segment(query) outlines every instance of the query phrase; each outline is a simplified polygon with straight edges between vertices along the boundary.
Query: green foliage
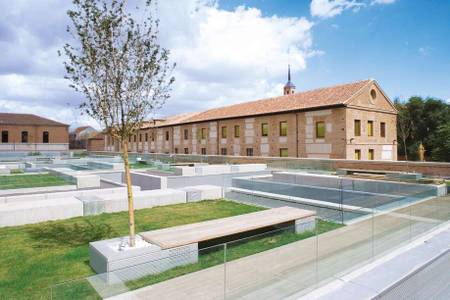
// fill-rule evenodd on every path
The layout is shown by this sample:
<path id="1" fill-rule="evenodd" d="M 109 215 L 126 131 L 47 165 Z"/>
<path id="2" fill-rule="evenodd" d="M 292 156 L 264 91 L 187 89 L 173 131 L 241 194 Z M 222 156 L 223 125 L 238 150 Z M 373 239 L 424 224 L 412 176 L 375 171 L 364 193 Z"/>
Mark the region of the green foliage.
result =
<path id="1" fill-rule="evenodd" d="M 25 172 L 21 169 L 11 169 L 10 172 L 10 174 L 21 174 Z"/>
<path id="2" fill-rule="evenodd" d="M 424 146 L 426 151 L 425 155 L 427 160 L 442 161 L 450 161 L 449 141 L 450 139 L 449 129 L 450 119 L 450 105 L 441 100 L 434 98 L 425 98 L 414 96 L 403 102 L 396 100 L 395 104 L 398 111 L 397 125 L 398 133 L 398 155 L 405 155 L 405 149 L 408 160 L 418 160 L 418 147 L 421 142 Z"/>

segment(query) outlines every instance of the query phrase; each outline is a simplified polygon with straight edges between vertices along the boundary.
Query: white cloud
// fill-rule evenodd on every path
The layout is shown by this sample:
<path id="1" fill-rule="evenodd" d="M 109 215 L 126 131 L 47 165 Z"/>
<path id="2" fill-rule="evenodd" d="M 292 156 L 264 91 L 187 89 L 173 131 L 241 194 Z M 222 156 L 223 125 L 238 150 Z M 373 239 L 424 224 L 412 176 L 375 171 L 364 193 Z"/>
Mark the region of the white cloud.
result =
<path id="1" fill-rule="evenodd" d="M 356 10 L 365 5 L 365 4 L 359 1 L 351 0 L 312 0 L 310 5 L 310 9 L 311 15 L 315 17 L 326 18 L 330 18 L 340 14 L 345 10 L 351 9 Z"/>
<path id="2" fill-rule="evenodd" d="M 333 17 L 340 14 L 346 10 L 351 10 L 355 12 L 363 7 L 368 5 L 369 1 L 367 0 L 312 0 L 310 6 L 310 11 L 312 16 L 322 18 L 324 19 Z M 397 0 L 372 0 L 369 5 L 373 5 L 382 4 L 380 5 L 391 4 Z"/>
<path id="3" fill-rule="evenodd" d="M 156 112 L 161 115 L 200 110 L 227 104 L 282 94 L 282 86 L 285 80 L 287 66 L 289 62 L 294 73 L 306 68 L 307 60 L 313 56 L 323 55 L 322 51 L 313 49 L 311 30 L 313 23 L 304 18 L 264 16 L 259 9 L 241 6 L 231 11 L 220 9 L 217 1 L 199 0 L 159 0 L 159 15 L 161 19 L 160 38 L 163 45 L 171 50 L 171 59 L 178 64 L 174 73 L 176 79 L 171 97 L 162 111 Z M 65 122 L 86 122 L 93 124 L 75 108 L 83 97 L 68 88 L 68 82 L 63 79 L 62 63 L 56 52 L 68 38 L 64 28 L 69 21 L 65 13 L 70 2 L 55 0 L 40 1 L 35 3 L 21 0 L 17 2 L 0 3 L 0 10 L 7 12 L 0 22 L 0 100 L 0 111 L 33 112 Z"/>
<path id="4" fill-rule="evenodd" d="M 311 22 L 304 18 L 285 18 L 274 16 L 263 16 L 259 9 L 240 6 L 232 11 L 221 10 L 214 4 L 191 0 L 180 2 L 172 0 L 160 2 L 162 43 L 171 49 L 172 59 L 178 63 L 175 74 L 176 79 L 173 96 L 163 111 L 170 111 L 170 107 L 185 108 L 193 110 L 207 108 L 281 94 L 280 79 L 284 81 L 288 62 L 294 71 L 306 69 L 306 58 L 324 53 L 312 50 Z M 174 12 L 173 7 L 179 7 Z"/>
<path id="5" fill-rule="evenodd" d="M 371 5 L 380 4 L 391 4 L 395 2 L 397 0 L 373 0 L 371 3 Z"/>

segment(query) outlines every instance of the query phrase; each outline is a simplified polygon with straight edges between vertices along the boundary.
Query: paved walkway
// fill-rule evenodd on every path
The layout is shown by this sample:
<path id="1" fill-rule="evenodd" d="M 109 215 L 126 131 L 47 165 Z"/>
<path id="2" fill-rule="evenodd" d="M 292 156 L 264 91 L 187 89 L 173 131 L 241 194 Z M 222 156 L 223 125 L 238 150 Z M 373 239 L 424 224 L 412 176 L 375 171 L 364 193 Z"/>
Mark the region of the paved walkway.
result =
<path id="1" fill-rule="evenodd" d="M 296 294 L 302 290 L 306 291 L 317 284 L 341 275 L 341 271 L 348 272 L 401 245 L 408 243 L 415 237 L 435 227 L 439 221 L 443 222 L 450 219 L 450 197 L 440 197 L 397 210 L 392 214 L 385 214 L 307 239 L 233 261 L 146 287 L 110 298 L 115 300 L 122 299 L 224 299 L 226 294 L 226 299 L 283 299 Z"/>

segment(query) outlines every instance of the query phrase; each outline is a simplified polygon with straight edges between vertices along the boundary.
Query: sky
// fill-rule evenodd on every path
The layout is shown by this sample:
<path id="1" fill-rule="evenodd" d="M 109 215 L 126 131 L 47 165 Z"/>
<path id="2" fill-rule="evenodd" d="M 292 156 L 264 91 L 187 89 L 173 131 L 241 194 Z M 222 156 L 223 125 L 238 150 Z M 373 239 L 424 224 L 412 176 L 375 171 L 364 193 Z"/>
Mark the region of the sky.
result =
<path id="1" fill-rule="evenodd" d="M 280 95 L 287 78 L 287 64 L 291 65 L 292 79 L 297 91 L 301 91 L 370 78 L 376 79 L 391 99 L 406 99 L 412 95 L 433 96 L 450 102 L 450 1 L 444 0 L 249 0 L 160 0 L 157 7 L 160 20 L 160 44 L 171 51 L 170 59 L 178 65 L 173 74 L 176 80 L 170 98 L 161 110 L 155 111 L 154 115 L 160 117 L 179 113 L 198 111 L 225 105 Z M 57 54 L 65 42 L 74 42 L 65 30 L 69 22 L 66 12 L 71 6 L 71 0 L 0 0 L 0 112 L 32 113 L 77 126 L 87 124 L 100 128 L 98 124 L 82 113 L 77 107 L 83 100 L 83 95 L 72 91 L 64 77 L 63 58 Z"/>

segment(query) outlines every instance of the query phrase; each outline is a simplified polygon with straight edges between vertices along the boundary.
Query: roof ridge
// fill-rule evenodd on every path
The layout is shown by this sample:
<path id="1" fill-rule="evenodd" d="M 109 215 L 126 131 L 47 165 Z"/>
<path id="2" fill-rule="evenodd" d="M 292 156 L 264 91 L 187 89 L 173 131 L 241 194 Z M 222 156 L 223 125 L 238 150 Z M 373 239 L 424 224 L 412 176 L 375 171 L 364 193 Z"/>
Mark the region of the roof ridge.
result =
<path id="1" fill-rule="evenodd" d="M 275 96 L 253 100 L 241 102 L 233 104 L 212 108 L 202 111 L 198 112 L 198 114 L 203 113 L 210 111 L 234 106 L 243 104 L 259 102 L 260 101 L 275 100 L 279 100 L 280 98 L 287 97 L 285 98 L 294 97 L 306 93 L 319 91 L 334 88 L 340 87 L 348 85 L 355 84 L 367 81 L 368 82 L 369 82 L 375 79 L 363 79 L 365 80 L 360 80 L 352 82 L 337 84 L 330 86 L 312 89 L 292 94 Z"/>

